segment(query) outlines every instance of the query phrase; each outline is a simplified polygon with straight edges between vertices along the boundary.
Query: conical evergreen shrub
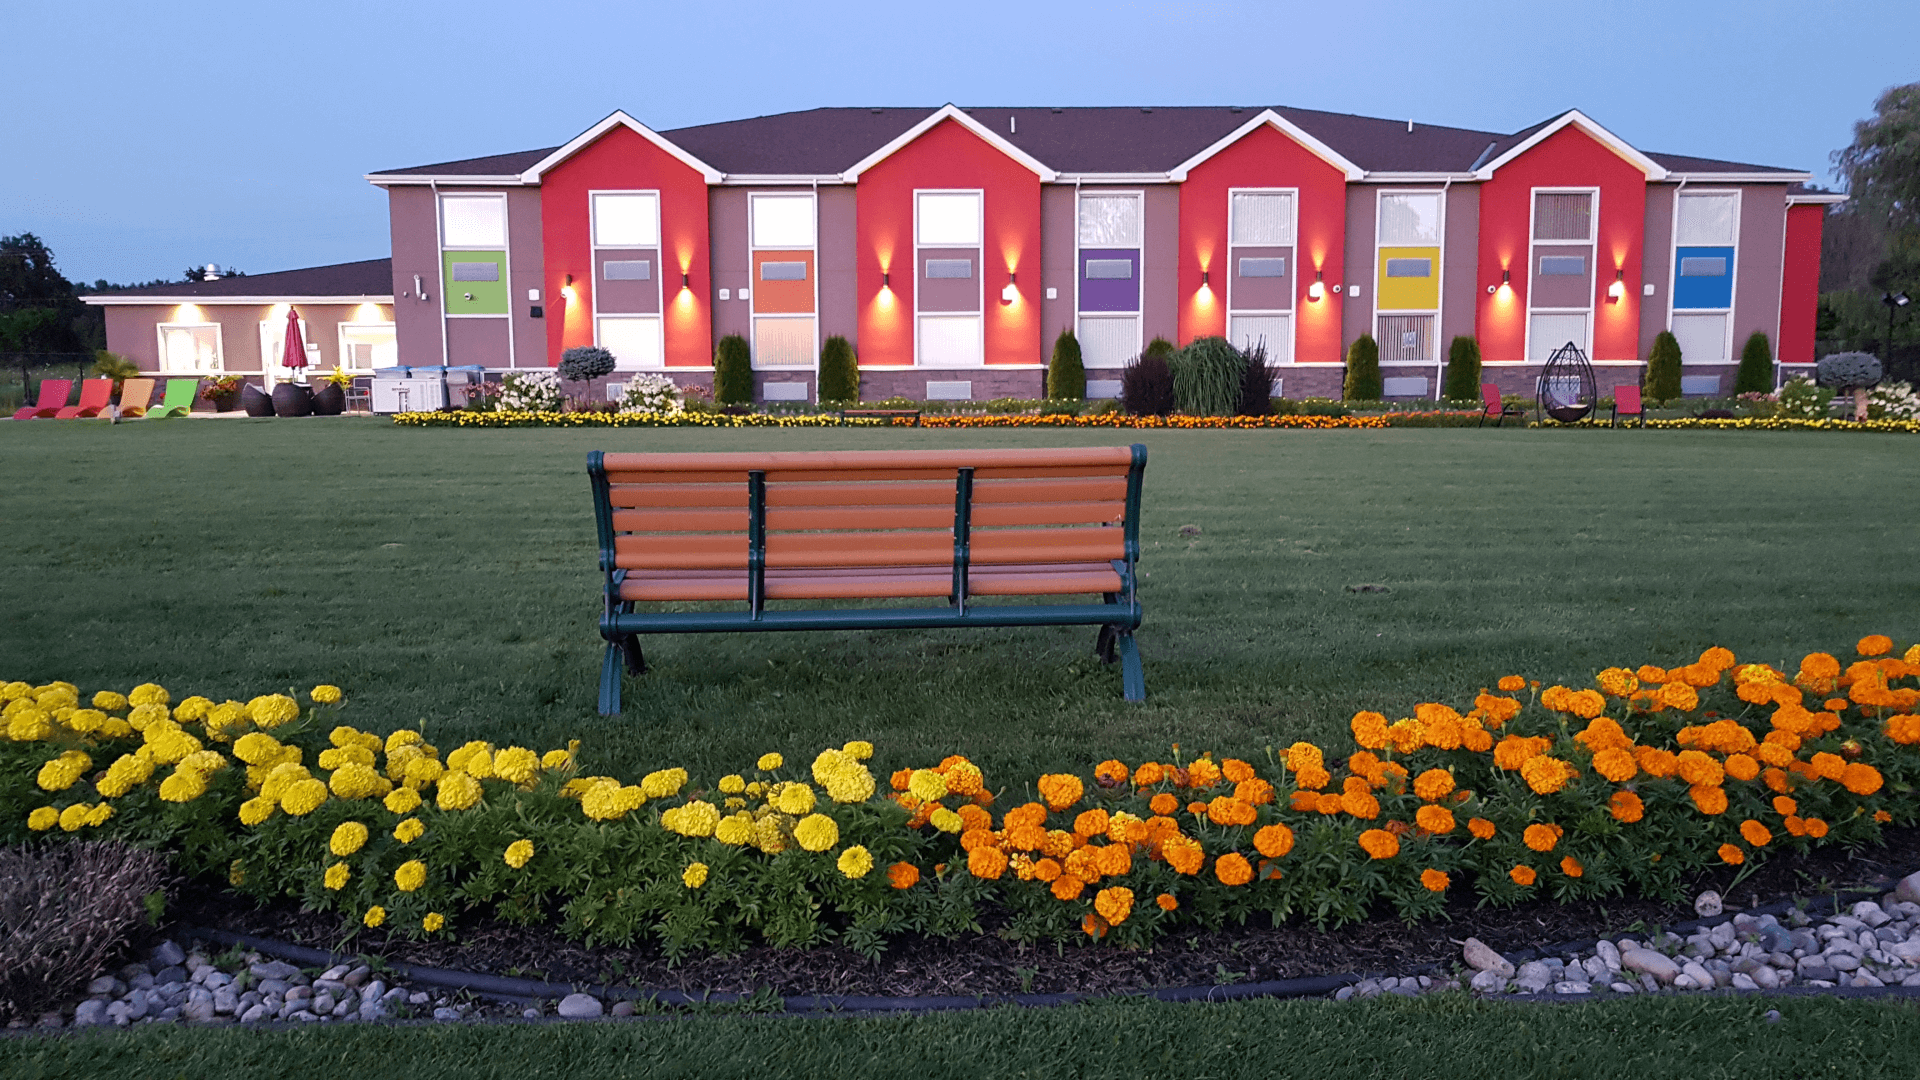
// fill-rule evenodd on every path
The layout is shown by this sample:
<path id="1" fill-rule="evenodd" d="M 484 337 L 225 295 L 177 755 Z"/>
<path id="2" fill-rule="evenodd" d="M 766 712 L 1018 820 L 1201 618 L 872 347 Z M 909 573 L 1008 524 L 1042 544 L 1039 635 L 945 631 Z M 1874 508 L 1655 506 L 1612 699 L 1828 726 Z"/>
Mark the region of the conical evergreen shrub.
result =
<path id="1" fill-rule="evenodd" d="M 1476 338 L 1467 335 L 1453 337 L 1450 343 L 1443 395 L 1449 401 L 1479 401 L 1482 372 L 1481 354 Z"/>
<path id="2" fill-rule="evenodd" d="M 1081 349 L 1073 330 L 1063 330 L 1056 338 L 1046 378 L 1046 397 L 1051 400 L 1084 400 L 1086 396 L 1086 378 Z"/>
<path id="3" fill-rule="evenodd" d="M 1735 382 L 1734 391 L 1735 395 L 1748 392 L 1769 393 L 1773 390 L 1773 358 L 1769 340 L 1764 331 L 1755 331 L 1748 339 L 1743 348 Z"/>
<path id="4" fill-rule="evenodd" d="M 1377 401 L 1383 397 L 1383 385 L 1377 341 L 1370 335 L 1362 334 L 1350 346 L 1347 353 L 1346 371 L 1343 389 L 1343 399 L 1353 401 Z"/>
<path id="5" fill-rule="evenodd" d="M 1649 356 L 1644 379 L 1644 394 L 1648 399 L 1662 403 L 1679 399 L 1682 395 L 1681 381 L 1682 351 L 1676 337 L 1669 331 L 1663 331 L 1658 334 Z"/>
<path id="6" fill-rule="evenodd" d="M 821 402 L 856 403 L 859 399 L 860 383 L 855 350 L 844 336 L 837 335 L 827 338 L 822 347 L 818 380 L 818 398 Z"/>
<path id="7" fill-rule="evenodd" d="M 750 346 L 744 335 L 731 334 L 722 338 L 716 347 L 714 381 L 714 401 L 721 405 L 751 405 L 755 399 Z"/>

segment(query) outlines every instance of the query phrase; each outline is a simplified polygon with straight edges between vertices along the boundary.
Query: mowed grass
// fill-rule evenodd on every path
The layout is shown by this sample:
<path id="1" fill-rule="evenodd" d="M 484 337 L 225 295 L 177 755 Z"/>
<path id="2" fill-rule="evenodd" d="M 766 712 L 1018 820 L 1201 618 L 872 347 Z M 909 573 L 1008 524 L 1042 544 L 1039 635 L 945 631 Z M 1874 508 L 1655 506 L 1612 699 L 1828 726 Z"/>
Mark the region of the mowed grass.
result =
<path id="1" fill-rule="evenodd" d="M 1810 998 L 1639 998 L 1601 1005 L 1480 1004 L 1451 994 L 1445 998 L 1173 1005 L 1136 1002 L 1035 1010 L 1005 1009 L 914 1017 L 815 1019 L 725 1016 L 534 1026 L 338 1027 L 270 1031 L 167 1028 L 0 1040 L 0 1072 L 15 1080 L 66 1080 L 84 1077 L 343 1077 L 405 1070 L 411 1078 L 750 1077 L 754 1080 L 827 1077 L 997 1078 L 1300 1077 L 1321 1080 L 1463 1077 L 1796 1080 L 1806 1077 L 1908 1078 L 1920 1071 L 1920 1014 L 1912 1003 Z"/>
<path id="2" fill-rule="evenodd" d="M 885 769 L 967 753 L 998 783 L 1023 785 L 1039 772 L 1208 749 L 1245 756 L 1302 738 L 1343 746 L 1346 721 L 1360 707 L 1403 716 L 1422 699 L 1459 703 L 1509 671 L 1551 681 L 1585 680 L 1604 665 L 1685 662 L 1713 643 L 1779 665 L 1813 649 L 1843 650 L 1866 632 L 1916 637 L 1914 439 L 1836 434 L 1484 430 L 1150 432 L 1143 531 L 1145 706 L 1121 701 L 1118 671 L 1093 661 L 1091 628 L 689 636 L 648 639 L 652 673 L 628 683 L 622 717 L 597 716 L 599 578 L 584 460 L 590 448 L 657 451 L 1024 446 L 1129 442 L 1127 432 L 989 431 L 417 430 L 374 420 L 233 420 L 0 423 L 6 494 L 0 534 L 9 569 L 0 582 L 0 677 L 124 688 L 152 679 L 182 694 L 239 697 L 332 681 L 347 690 L 346 720 L 375 731 L 419 725 L 443 748 L 474 737 L 544 748 L 583 738 L 588 768 L 629 777 L 675 763 L 712 776 L 774 749 L 802 759 L 853 737 L 874 740 Z"/>

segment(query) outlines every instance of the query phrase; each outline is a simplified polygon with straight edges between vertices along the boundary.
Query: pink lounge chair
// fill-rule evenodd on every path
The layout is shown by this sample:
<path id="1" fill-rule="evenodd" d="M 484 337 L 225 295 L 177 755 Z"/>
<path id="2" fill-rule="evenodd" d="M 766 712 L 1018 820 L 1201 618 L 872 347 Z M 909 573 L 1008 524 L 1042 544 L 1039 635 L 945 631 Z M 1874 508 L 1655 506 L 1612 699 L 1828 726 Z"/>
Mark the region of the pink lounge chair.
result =
<path id="1" fill-rule="evenodd" d="M 1483 426 L 1486 419 L 1496 419 L 1496 427 L 1502 426 L 1506 417 L 1510 416 L 1523 417 L 1525 412 L 1516 405 L 1505 405 L 1496 383 L 1483 383 L 1481 386 L 1484 408 L 1476 427 Z"/>
<path id="2" fill-rule="evenodd" d="M 65 407 L 72 385 L 72 379 L 44 379 L 41 384 L 40 398 L 37 404 L 25 406 L 14 413 L 13 419 L 18 420 L 34 418 L 51 418 L 61 409 Z"/>
<path id="3" fill-rule="evenodd" d="M 97 417 L 101 411 L 110 406 L 113 390 L 113 379 L 104 377 L 82 381 L 80 399 L 78 404 L 59 409 L 53 417 L 58 419 L 89 418 Z"/>
<path id="4" fill-rule="evenodd" d="M 1644 411 L 1641 387 L 1633 384 L 1614 386 L 1614 404 L 1610 421 L 1610 427 L 1617 426 L 1622 417 L 1636 418 L 1644 428 Z"/>

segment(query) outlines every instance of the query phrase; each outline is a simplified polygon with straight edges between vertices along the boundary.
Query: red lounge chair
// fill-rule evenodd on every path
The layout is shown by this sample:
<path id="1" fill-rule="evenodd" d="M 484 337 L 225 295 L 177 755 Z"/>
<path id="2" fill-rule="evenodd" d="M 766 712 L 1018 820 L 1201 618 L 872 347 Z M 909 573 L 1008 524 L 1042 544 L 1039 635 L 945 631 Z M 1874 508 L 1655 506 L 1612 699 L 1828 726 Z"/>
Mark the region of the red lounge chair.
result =
<path id="1" fill-rule="evenodd" d="M 19 420 L 34 418 L 49 418 L 55 416 L 60 409 L 64 408 L 72 386 L 72 379 L 43 379 L 41 386 L 40 398 L 38 404 L 25 406 L 15 412 L 13 418 Z"/>
<path id="2" fill-rule="evenodd" d="M 97 417 L 102 410 L 110 406 L 113 389 L 113 380 L 105 377 L 82 381 L 79 403 L 57 410 L 54 419 L 90 418 Z"/>
<path id="3" fill-rule="evenodd" d="M 1503 403 L 1501 395 L 1496 385 L 1491 383 L 1482 383 L 1481 390 L 1485 407 L 1476 427 L 1483 426 L 1486 419 L 1492 418 L 1496 419 L 1496 427 L 1502 426 L 1506 416 L 1523 416 L 1525 411 L 1517 405 L 1508 405 Z"/>
<path id="4" fill-rule="evenodd" d="M 1644 412 L 1641 388 L 1637 385 L 1615 385 L 1614 392 L 1614 404 L 1610 421 L 1610 427 L 1616 427 L 1623 416 L 1639 419 L 1640 426 L 1644 427 Z"/>

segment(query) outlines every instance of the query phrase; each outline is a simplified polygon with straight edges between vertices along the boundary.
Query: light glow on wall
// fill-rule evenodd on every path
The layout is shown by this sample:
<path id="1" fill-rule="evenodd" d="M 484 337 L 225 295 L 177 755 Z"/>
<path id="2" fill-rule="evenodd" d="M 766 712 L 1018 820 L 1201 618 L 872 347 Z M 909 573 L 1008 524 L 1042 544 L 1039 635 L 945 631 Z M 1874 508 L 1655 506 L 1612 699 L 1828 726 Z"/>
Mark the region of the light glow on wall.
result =
<path id="1" fill-rule="evenodd" d="M 175 309 L 173 321 L 177 323 L 203 323 L 208 321 L 200 305 L 188 303 L 179 305 Z M 285 313 L 285 305 L 276 305 L 276 310 L 282 318 Z"/>
<path id="2" fill-rule="evenodd" d="M 385 313 L 379 304 L 372 303 L 362 303 L 355 308 L 350 321 L 354 323 L 383 323 L 393 321 Z"/>

